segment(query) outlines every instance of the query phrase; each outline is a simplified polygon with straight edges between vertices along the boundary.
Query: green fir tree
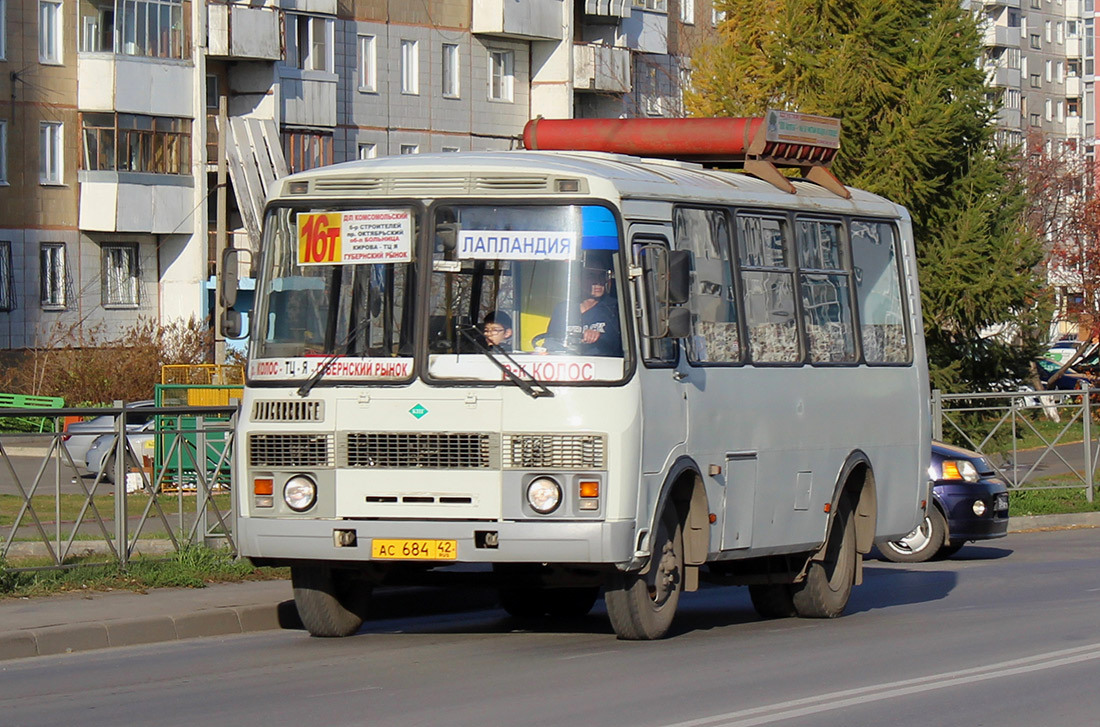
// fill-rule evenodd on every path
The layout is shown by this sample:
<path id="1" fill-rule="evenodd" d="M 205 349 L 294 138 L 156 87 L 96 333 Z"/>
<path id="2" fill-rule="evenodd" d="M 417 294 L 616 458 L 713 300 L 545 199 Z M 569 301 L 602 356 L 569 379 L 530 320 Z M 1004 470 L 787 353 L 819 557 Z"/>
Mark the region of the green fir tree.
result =
<path id="1" fill-rule="evenodd" d="M 933 386 L 948 390 L 985 388 L 1011 376 L 1026 376 L 1043 307 L 1042 247 L 1025 225 L 1026 198 L 1010 154 L 995 148 L 991 122 L 994 112 L 979 64 L 981 41 L 975 19 L 954 0 L 721 0 L 715 5 L 727 14 L 719 29 L 719 41 L 696 52 L 688 108 L 696 116 L 761 116 L 769 107 L 841 118 L 841 148 L 832 170 L 843 182 L 882 195 L 905 206 L 912 216 L 920 273 L 923 312 Z"/>

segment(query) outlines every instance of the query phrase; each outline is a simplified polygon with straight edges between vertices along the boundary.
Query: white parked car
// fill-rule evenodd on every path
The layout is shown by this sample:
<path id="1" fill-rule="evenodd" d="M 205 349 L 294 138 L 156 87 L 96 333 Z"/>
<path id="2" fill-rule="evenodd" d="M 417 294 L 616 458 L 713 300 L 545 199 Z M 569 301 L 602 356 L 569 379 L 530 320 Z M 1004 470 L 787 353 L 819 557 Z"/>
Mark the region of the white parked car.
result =
<path id="1" fill-rule="evenodd" d="M 105 434 L 110 434 L 116 431 L 115 416 L 107 414 L 89 420 L 70 424 L 66 429 L 62 439 L 69 454 L 78 466 L 86 462 L 88 450 L 96 439 Z M 136 432 L 153 420 L 154 416 L 150 411 L 128 416 L 127 429 Z M 154 400 L 142 400 L 125 404 L 126 408 L 151 410 L 155 405 Z"/>

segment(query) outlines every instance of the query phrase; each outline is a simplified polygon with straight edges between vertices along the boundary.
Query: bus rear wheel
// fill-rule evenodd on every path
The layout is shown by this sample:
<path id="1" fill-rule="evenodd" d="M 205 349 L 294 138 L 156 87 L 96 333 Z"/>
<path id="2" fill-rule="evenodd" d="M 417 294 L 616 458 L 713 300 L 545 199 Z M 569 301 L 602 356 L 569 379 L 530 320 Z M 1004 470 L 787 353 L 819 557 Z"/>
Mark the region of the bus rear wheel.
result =
<path id="1" fill-rule="evenodd" d="M 370 585 L 355 578 L 352 572 L 320 566 L 292 566 L 291 575 L 295 604 L 303 624 L 312 636 L 323 637 L 342 637 L 354 634 L 360 627 L 365 619 L 372 590 Z"/>
<path id="2" fill-rule="evenodd" d="M 652 554 L 647 568 L 640 572 L 616 573 L 610 578 L 605 594 L 605 602 L 610 620 L 618 638 L 625 640 L 652 640 L 664 637 L 671 626 L 683 586 L 684 562 L 681 526 L 675 510 L 670 505 L 663 513 L 653 538 Z"/>
<path id="3" fill-rule="evenodd" d="M 792 602 L 797 615 L 804 618 L 835 618 L 842 613 L 847 604 L 854 584 L 857 560 L 860 556 L 856 549 L 853 509 L 846 498 L 842 498 L 840 505 L 831 525 L 823 560 L 811 562 L 804 580 L 791 585 Z"/>

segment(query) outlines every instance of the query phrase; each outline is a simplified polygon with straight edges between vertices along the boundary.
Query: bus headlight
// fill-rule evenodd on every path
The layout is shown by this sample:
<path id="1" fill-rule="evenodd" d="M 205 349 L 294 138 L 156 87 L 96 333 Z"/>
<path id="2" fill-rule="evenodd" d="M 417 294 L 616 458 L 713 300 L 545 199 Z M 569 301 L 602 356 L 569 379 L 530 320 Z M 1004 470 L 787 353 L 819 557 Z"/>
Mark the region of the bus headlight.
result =
<path id="1" fill-rule="evenodd" d="M 547 477 L 538 477 L 530 482 L 527 488 L 526 495 L 528 503 L 533 510 L 540 514 L 549 514 L 556 510 L 561 503 L 562 495 L 562 488 L 554 479 Z"/>
<path id="2" fill-rule="evenodd" d="M 288 480 L 283 489 L 283 497 L 288 507 L 297 512 L 303 512 L 312 507 L 316 502 L 317 486 L 309 477 L 302 475 L 295 475 Z"/>

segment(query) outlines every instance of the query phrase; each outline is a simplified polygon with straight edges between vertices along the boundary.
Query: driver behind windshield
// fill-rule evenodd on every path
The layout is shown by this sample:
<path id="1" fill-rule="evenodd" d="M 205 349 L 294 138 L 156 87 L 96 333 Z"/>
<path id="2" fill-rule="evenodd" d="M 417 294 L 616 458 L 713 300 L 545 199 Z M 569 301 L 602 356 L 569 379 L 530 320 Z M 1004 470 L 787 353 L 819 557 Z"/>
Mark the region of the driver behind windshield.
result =
<path id="1" fill-rule="evenodd" d="M 602 268 L 583 268 L 581 276 L 580 303 L 564 301 L 555 306 L 547 331 L 546 340 L 562 345 L 568 350 L 582 355 L 619 357 L 623 355 L 617 306 L 612 290 L 613 281 L 610 270 Z"/>

